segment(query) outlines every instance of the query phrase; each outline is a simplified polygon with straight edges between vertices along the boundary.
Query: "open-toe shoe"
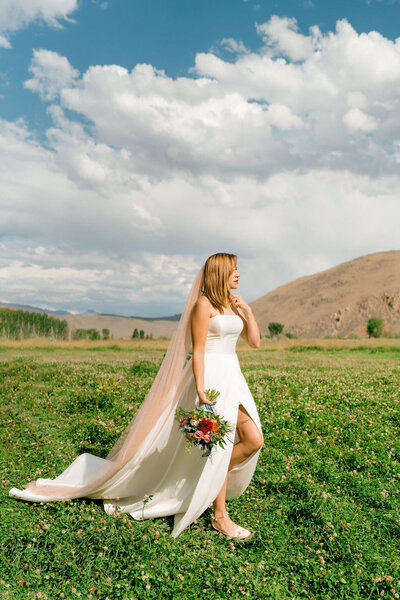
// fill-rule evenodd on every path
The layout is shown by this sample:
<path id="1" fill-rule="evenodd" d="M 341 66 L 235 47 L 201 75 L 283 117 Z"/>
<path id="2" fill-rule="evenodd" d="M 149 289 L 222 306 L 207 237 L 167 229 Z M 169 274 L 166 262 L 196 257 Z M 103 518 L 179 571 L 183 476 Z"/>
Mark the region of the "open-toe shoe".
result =
<path id="1" fill-rule="evenodd" d="M 229 539 L 235 539 L 238 541 L 247 541 L 251 539 L 254 534 L 248 530 L 238 525 L 234 532 L 230 534 L 215 526 L 215 522 L 217 522 L 228 515 L 227 511 L 222 517 L 215 517 L 214 513 L 212 513 L 211 518 L 212 527 L 217 531 L 218 531 L 224 535 Z"/>

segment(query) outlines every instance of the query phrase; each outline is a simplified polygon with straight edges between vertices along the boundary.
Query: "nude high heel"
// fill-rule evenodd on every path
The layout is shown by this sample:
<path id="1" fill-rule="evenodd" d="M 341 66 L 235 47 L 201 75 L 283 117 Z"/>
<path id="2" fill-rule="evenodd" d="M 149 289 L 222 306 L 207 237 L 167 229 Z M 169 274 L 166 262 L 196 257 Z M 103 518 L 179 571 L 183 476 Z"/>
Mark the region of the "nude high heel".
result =
<path id="1" fill-rule="evenodd" d="M 254 534 L 248 530 L 242 527 L 238 526 L 237 527 L 233 534 L 228 534 L 219 528 L 214 525 L 214 520 L 215 522 L 229 515 L 226 511 L 223 517 L 216 517 L 212 511 L 211 518 L 211 523 L 213 528 L 218 531 L 224 535 L 229 539 L 235 539 L 238 541 L 247 541 L 252 538 Z"/>

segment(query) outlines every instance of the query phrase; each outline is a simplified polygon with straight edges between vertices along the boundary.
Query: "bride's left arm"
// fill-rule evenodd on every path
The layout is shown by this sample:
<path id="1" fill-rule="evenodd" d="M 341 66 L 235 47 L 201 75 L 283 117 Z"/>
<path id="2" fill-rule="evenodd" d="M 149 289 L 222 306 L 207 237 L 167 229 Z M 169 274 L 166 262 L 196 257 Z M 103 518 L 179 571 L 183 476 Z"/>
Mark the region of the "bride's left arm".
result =
<path id="1" fill-rule="evenodd" d="M 238 314 L 242 320 L 243 324 L 243 329 L 241 335 L 251 347 L 258 348 L 260 347 L 260 334 L 259 329 L 251 308 L 243 299 L 240 295 L 232 295 L 233 301 L 233 307 L 237 309 Z"/>

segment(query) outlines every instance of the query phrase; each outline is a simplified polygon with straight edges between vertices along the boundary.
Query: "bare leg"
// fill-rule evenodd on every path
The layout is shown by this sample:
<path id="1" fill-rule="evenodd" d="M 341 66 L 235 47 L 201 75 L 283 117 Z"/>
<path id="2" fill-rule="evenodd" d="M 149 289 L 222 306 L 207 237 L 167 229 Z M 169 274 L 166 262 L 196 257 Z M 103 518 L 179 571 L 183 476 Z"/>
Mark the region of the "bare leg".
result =
<path id="1" fill-rule="evenodd" d="M 244 460 L 263 445 L 263 439 L 257 427 L 248 414 L 243 406 L 239 404 L 237 423 L 237 429 L 240 441 L 233 446 L 230 463 L 229 462 L 228 472 L 233 468 Z M 214 516 L 218 518 L 217 527 L 220 528 L 229 535 L 235 531 L 237 526 L 228 516 L 224 516 L 226 513 L 225 501 L 226 503 L 226 494 L 228 475 L 227 473 L 223 486 L 213 502 Z"/>

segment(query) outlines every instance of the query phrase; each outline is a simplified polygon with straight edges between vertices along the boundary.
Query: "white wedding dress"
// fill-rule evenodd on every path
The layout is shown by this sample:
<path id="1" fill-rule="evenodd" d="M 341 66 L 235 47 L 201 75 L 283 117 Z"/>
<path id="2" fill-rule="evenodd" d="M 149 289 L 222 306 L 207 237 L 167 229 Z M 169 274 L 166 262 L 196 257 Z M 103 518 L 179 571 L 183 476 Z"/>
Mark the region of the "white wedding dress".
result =
<path id="1" fill-rule="evenodd" d="M 132 472 L 126 469 L 124 476 L 112 490 L 112 497 L 103 500 L 105 512 L 112 513 L 116 510 L 128 513 L 136 520 L 174 515 L 174 525 L 171 535 L 175 538 L 210 506 L 222 487 L 228 470 L 233 444 L 240 440 L 235 428 L 239 403 L 244 407 L 262 434 L 261 424 L 255 403 L 241 370 L 236 351 L 236 343 L 243 327 L 242 319 L 238 315 L 219 314 L 210 318 L 205 350 L 204 379 L 205 389 L 214 388 L 220 392 L 213 410 L 230 423 L 233 429 L 225 448 L 214 446 L 211 455 L 205 458 L 201 456 L 202 449 L 193 446 L 188 453 L 185 448 L 187 443 L 172 412 L 157 440 L 157 447 L 146 464 Z M 87 477 L 99 468 L 105 460 L 90 454 L 80 455 L 57 479 L 39 479 L 37 483 L 57 486 L 66 485 L 82 485 Z M 246 489 L 252 479 L 261 448 L 228 472 L 226 500 L 239 497 Z M 193 373 L 191 371 L 178 404 L 188 411 L 199 405 Z M 40 501 L 44 499 L 26 489 L 13 488 L 8 494 L 13 497 L 31 501 Z M 151 499 L 145 502 L 142 495 L 137 494 L 138 489 L 147 489 Z M 92 493 L 89 498 L 105 498 Z"/>

